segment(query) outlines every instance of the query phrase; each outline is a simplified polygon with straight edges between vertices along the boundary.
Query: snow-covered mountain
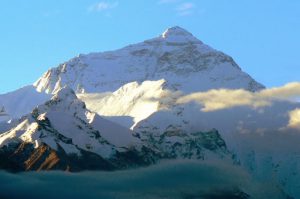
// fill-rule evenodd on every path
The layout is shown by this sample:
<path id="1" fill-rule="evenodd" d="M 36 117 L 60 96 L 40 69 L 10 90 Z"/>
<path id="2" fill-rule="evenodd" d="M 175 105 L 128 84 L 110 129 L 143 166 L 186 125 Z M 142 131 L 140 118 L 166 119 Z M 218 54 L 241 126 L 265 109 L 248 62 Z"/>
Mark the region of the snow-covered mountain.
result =
<path id="1" fill-rule="evenodd" d="M 0 95 L 0 108 L 2 105 L 5 109 L 7 114 L 10 115 L 10 118 L 17 118 L 22 116 L 32 111 L 32 109 L 50 99 L 52 95 L 48 95 L 45 93 L 39 92 L 38 93 L 36 89 L 33 85 L 29 85 L 12 92 Z"/>
<path id="2" fill-rule="evenodd" d="M 280 183 L 289 194 L 300 197 L 299 187 L 300 177 L 300 160 L 297 146 L 293 141 L 293 155 L 288 155 L 284 145 L 278 148 L 274 145 L 257 149 L 257 143 L 263 146 L 262 140 L 280 143 L 282 131 L 286 136 L 286 140 L 296 140 L 295 129 L 290 129 L 290 113 L 300 108 L 299 103 L 279 100 L 258 102 L 254 107 L 246 103 L 254 99 L 253 93 L 260 93 L 265 87 L 243 72 L 231 57 L 208 46 L 180 27 L 171 27 L 158 37 L 114 51 L 80 55 L 49 70 L 32 85 L 4 95 L 0 95 L 0 107 L 4 106 L 12 121 L 0 124 L 0 141 L 2 148 L 2 155 L 16 154 L 14 161 L 21 158 L 26 164 L 33 161 L 34 154 L 42 154 L 29 169 L 65 168 L 68 166 L 75 170 L 98 168 L 94 164 L 103 165 L 102 169 L 124 168 L 130 165 L 150 164 L 160 159 L 171 158 L 210 159 L 208 158 L 228 159 L 244 167 L 258 179 L 266 178 L 271 174 L 273 180 Z M 223 107 L 222 103 L 215 102 L 215 106 L 222 108 L 211 111 L 203 110 L 203 105 L 190 101 L 178 103 L 180 97 L 202 92 L 201 96 L 208 96 L 205 100 L 216 97 L 216 93 L 222 93 L 225 102 L 227 92 L 238 91 L 229 101 L 230 106 L 237 100 L 244 101 L 246 105 Z M 56 167 L 51 158 L 53 153 L 64 163 Z M 86 162 L 98 162 L 89 166 L 77 160 L 80 156 Z M 239 93 L 245 94 L 245 98 L 240 98 Z M 246 139 L 250 134 L 252 139 Z"/>
<path id="3" fill-rule="evenodd" d="M 88 109 L 99 114 L 112 122 L 114 126 L 105 124 L 93 126 L 95 122 L 90 124 L 87 122 L 100 120 L 94 112 L 84 116 L 82 109 L 79 118 L 98 130 L 103 134 L 105 140 L 115 146 L 105 135 L 122 137 L 110 132 L 117 126 L 115 122 L 125 127 L 123 132 L 130 131 L 141 121 L 158 111 L 168 108 L 169 103 L 161 100 L 171 92 L 180 92 L 189 93 L 197 91 L 223 87 L 232 88 L 241 88 L 252 91 L 260 90 L 264 87 L 256 82 L 239 68 L 232 58 L 204 44 L 187 31 L 179 27 L 174 27 L 168 29 L 158 37 L 111 52 L 93 53 L 76 57 L 48 71 L 32 86 L 28 86 L 16 91 L 0 96 L 0 103 L 3 104 L 13 118 L 18 118 L 38 106 L 32 113 L 40 110 L 35 118 L 32 114 L 18 119 L 14 119 L 2 125 L 1 145 L 11 138 L 31 142 L 37 147 L 41 141 L 56 150 L 55 146 L 60 144 L 63 150 L 78 154 L 75 145 L 83 150 L 88 150 L 86 145 L 93 148 L 92 152 L 104 157 L 109 157 L 114 150 L 107 146 L 107 151 L 102 149 L 95 149 L 99 146 L 90 146 L 92 143 L 73 143 L 71 146 L 43 139 L 34 140 L 33 135 L 39 135 L 36 125 L 43 117 L 47 118 L 58 132 L 67 132 L 76 123 L 74 117 L 68 117 L 78 111 L 61 108 L 59 114 L 50 107 L 48 111 L 40 109 L 46 109 L 49 99 L 54 95 L 50 102 L 58 98 L 57 93 L 61 93 L 65 86 L 75 90 L 80 99 L 86 103 Z M 182 145 L 179 151 L 186 151 L 184 143 L 191 143 L 195 139 L 201 140 L 205 139 L 199 129 L 189 133 L 183 132 L 171 132 L 165 131 L 161 138 L 150 144 L 143 141 L 143 145 L 148 145 L 151 149 L 155 148 L 160 155 L 167 156 L 171 149 L 178 145 Z M 83 135 L 87 129 L 83 129 L 74 135 Z M 165 147 L 157 147 L 157 143 L 166 143 Z M 220 137 L 216 136 L 212 141 L 219 142 Z M 183 152 L 176 155 L 184 158 Z M 140 131 L 139 136 L 147 140 Z M 47 105 L 37 106 L 45 101 Z M 65 112 L 74 111 L 70 113 L 65 117 Z M 23 132 L 27 140 L 23 140 Z M 201 147 L 197 146 L 189 152 Z M 69 134 L 64 136 L 71 138 Z M 198 154 L 198 158 L 203 156 Z"/>
<path id="4" fill-rule="evenodd" d="M 214 88 L 241 88 L 252 91 L 260 90 L 265 87 L 253 80 L 248 74 L 244 73 L 231 57 L 206 45 L 191 34 L 185 30 L 179 27 L 173 27 L 168 29 L 158 37 L 114 51 L 81 55 L 61 64 L 57 67 L 50 69 L 32 85 L 4 95 L 0 95 L 0 105 L 4 106 L 9 114 L 14 118 L 20 117 L 29 112 L 36 106 L 43 103 L 51 98 L 51 95 L 65 86 L 72 88 L 76 93 L 93 94 L 92 99 L 101 99 L 97 96 L 109 93 L 113 93 L 111 98 L 104 98 L 108 103 L 118 101 L 119 105 L 125 102 L 130 102 L 128 106 L 119 106 L 113 109 L 109 105 L 97 102 L 97 107 L 88 107 L 92 110 L 106 116 L 127 116 L 132 117 L 131 121 L 120 118 L 121 124 L 132 127 L 138 122 L 147 117 L 159 109 L 157 100 L 153 100 L 154 98 L 159 99 L 164 95 L 164 90 L 180 91 L 185 93 L 189 93 L 208 90 Z M 89 97 L 84 97 L 81 99 L 86 99 L 87 106 L 92 103 Z M 124 98 L 119 95 L 130 95 L 131 98 Z"/>
<path id="5" fill-rule="evenodd" d="M 72 88 L 77 93 L 98 93 L 113 92 L 128 84 L 133 83 L 133 89 L 136 84 L 141 84 L 145 81 L 156 81 L 161 80 L 165 81 L 164 88 L 174 90 L 178 90 L 188 93 L 208 90 L 214 88 L 241 88 L 252 91 L 260 90 L 264 87 L 240 69 L 231 57 L 208 46 L 196 38 L 190 33 L 179 27 L 173 27 L 168 29 L 159 36 L 155 38 L 117 50 L 113 51 L 80 55 L 56 67 L 49 70 L 32 85 L 28 86 L 7 94 L 0 95 L 0 105 L 4 106 L 10 115 L 15 118 L 26 114 L 36 106 L 43 103 L 52 97 L 46 94 L 53 94 L 65 86 Z M 139 120 L 144 118 L 148 115 L 138 119 Z"/>
<path id="6" fill-rule="evenodd" d="M 241 70 L 231 57 L 204 44 L 190 33 L 179 27 L 173 27 L 166 30 L 163 34 L 156 38 L 144 41 L 144 42 L 128 46 L 119 50 L 109 52 L 97 53 L 93 53 L 86 55 L 80 55 L 56 67 L 49 70 L 34 84 L 38 91 L 44 91 L 51 94 L 65 85 L 69 86 L 78 93 L 110 92 L 116 90 L 125 84 L 131 82 L 142 82 L 148 80 L 153 80 L 166 79 L 169 89 L 180 90 L 187 92 L 193 92 L 197 91 L 223 87 L 228 88 L 243 88 L 248 90 L 255 91 L 264 87 Z"/>

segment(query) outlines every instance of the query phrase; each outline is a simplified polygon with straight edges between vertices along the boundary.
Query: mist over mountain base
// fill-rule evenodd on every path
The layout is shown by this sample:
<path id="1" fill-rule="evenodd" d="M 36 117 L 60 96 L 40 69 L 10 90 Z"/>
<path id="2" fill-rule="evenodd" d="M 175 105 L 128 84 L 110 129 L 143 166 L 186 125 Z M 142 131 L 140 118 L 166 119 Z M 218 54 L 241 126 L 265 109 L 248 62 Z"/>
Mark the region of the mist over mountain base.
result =
<path id="1" fill-rule="evenodd" d="M 137 198 L 154 199 L 152 198 L 192 199 L 196 198 L 211 199 L 219 199 L 224 198 L 228 199 L 269 198 L 288 198 L 278 187 L 277 185 L 270 182 L 258 182 L 254 180 L 244 171 L 239 168 L 221 161 L 196 161 L 178 160 L 170 162 L 164 162 L 158 165 L 140 169 L 111 172 L 84 172 L 80 173 L 58 172 L 31 172 L 14 174 L 5 172 L 0 172 L 0 198 L 5 199 L 31 198 L 32 199 L 42 198 L 46 199 L 55 198 L 74 198 L 72 199 L 87 198 L 93 199 L 100 198 L 110 199 L 121 198 L 126 199 Z"/>

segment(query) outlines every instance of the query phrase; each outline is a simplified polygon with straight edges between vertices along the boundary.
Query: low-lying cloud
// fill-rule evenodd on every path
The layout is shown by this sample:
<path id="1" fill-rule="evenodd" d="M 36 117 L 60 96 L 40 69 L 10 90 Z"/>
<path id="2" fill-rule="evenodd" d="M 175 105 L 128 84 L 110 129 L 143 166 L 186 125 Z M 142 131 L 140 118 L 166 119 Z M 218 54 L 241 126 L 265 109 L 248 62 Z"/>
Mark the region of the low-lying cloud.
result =
<path id="1" fill-rule="evenodd" d="M 56 198 L 58 199 L 63 198 L 81 199 L 82 198 L 97 199 L 101 198 L 110 199 L 120 198 L 125 199 L 140 198 L 151 199 L 168 198 L 176 199 L 199 198 L 207 199 L 212 198 L 218 199 L 227 198 L 252 198 L 285 198 L 283 192 L 270 182 L 264 184 L 253 181 L 245 171 L 238 167 L 219 161 L 215 162 L 193 161 L 175 161 L 161 164 L 147 168 L 132 170 L 112 172 L 96 172 L 72 173 L 54 172 L 13 174 L 4 172 L 0 172 L 0 198 L 9 199 L 27 198 L 34 199 L 41 198 L 45 199 Z"/>
<path id="2" fill-rule="evenodd" d="M 280 87 L 265 89 L 255 93 L 241 89 L 234 90 L 230 89 L 216 89 L 210 90 L 206 92 L 199 92 L 190 94 L 179 98 L 176 103 L 183 104 L 191 102 L 195 102 L 203 106 L 201 110 L 205 112 L 213 111 L 241 106 L 248 106 L 254 108 L 270 106 L 274 100 L 291 100 L 295 98 L 300 96 L 300 82 L 293 82 Z"/>
<path id="3" fill-rule="evenodd" d="M 288 127 L 293 128 L 300 130 L 300 109 L 298 109 L 300 108 L 296 109 L 292 111 L 289 112 L 289 116 L 290 118 L 289 122 Z"/>

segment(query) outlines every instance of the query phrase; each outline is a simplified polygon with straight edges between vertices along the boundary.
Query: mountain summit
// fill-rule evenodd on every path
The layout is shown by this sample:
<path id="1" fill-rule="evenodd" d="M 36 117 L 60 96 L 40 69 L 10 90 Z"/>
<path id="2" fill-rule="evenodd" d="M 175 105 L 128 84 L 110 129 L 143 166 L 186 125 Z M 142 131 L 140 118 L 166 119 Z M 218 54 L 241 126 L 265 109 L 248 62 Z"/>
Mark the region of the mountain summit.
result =
<path id="1" fill-rule="evenodd" d="M 165 31 L 162 33 L 161 37 L 165 40 L 169 42 L 180 43 L 188 43 L 186 42 L 197 43 L 202 44 L 202 42 L 196 38 L 189 32 L 182 28 L 178 26 L 174 26 L 174 27 L 169 28 Z"/>
<path id="2" fill-rule="evenodd" d="M 137 44 L 131 45 L 118 50 L 100 53 L 93 53 L 76 57 L 46 72 L 34 85 L 39 92 L 52 93 L 67 85 L 78 93 L 85 93 L 115 91 L 123 85 L 127 83 L 135 81 L 142 82 L 148 80 L 154 80 L 165 79 L 170 89 L 181 90 L 185 92 L 202 91 L 214 88 L 241 88 L 252 91 L 256 91 L 265 88 L 247 74 L 243 72 L 231 57 L 204 44 L 190 33 L 182 28 L 175 26 L 164 31 L 161 36 Z M 191 86 L 191 82 L 193 82 L 195 86 Z"/>

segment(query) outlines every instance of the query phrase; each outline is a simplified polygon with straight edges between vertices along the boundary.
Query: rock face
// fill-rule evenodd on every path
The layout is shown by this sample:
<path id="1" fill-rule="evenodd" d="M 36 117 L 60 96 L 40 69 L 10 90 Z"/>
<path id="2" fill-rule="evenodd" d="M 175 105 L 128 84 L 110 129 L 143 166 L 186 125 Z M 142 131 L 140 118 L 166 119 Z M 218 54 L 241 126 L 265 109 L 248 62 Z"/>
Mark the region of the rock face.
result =
<path id="1" fill-rule="evenodd" d="M 1 163 L 1 168 L 4 169 L 15 172 L 18 171 L 32 171 L 51 170 L 55 170 L 76 171 L 101 169 L 102 170 L 112 170 L 116 168 L 108 161 L 104 159 L 100 156 L 96 154 L 86 151 L 81 150 L 81 156 L 66 154 L 62 148 L 55 150 L 43 143 L 40 146 L 36 147 L 33 144 L 24 142 L 16 145 L 10 144 L 2 148 L 0 152 L 0 156 L 2 160 L 6 160 Z"/>
<path id="2" fill-rule="evenodd" d="M 145 133 L 143 140 L 145 141 L 150 148 L 158 150 L 163 158 L 174 159 L 202 159 L 200 160 L 208 159 L 213 157 L 220 158 L 228 158 L 231 154 L 228 150 L 225 141 L 221 137 L 217 130 L 213 129 L 212 131 L 206 132 L 184 133 L 180 131 L 165 131 L 161 136 L 156 136 L 150 133 L 150 134 Z"/>

